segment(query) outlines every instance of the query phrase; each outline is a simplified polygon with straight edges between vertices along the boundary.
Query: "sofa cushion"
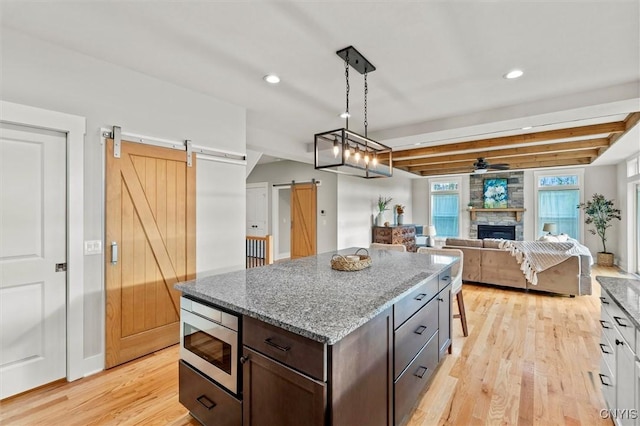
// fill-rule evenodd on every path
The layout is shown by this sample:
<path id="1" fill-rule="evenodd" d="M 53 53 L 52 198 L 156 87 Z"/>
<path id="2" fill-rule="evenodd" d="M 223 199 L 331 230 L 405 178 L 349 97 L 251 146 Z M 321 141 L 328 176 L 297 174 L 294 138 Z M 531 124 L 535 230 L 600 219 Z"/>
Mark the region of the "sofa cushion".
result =
<path id="1" fill-rule="evenodd" d="M 449 246 L 478 247 L 481 248 L 483 247 L 483 240 L 477 239 L 470 239 L 450 238 L 446 238 L 446 245 Z"/>
<path id="2" fill-rule="evenodd" d="M 506 241 L 503 239 L 485 238 L 483 241 L 483 247 L 486 248 L 500 248 L 499 246 L 501 242 Z"/>

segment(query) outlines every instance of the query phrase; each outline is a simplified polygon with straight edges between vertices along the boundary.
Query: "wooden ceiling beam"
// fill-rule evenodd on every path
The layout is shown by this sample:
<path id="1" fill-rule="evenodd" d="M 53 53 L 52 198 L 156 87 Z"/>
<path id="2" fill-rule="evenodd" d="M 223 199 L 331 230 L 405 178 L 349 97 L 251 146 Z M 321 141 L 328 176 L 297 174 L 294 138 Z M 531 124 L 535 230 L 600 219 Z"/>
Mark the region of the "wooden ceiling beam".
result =
<path id="1" fill-rule="evenodd" d="M 512 169 L 517 164 L 540 162 L 571 160 L 578 158 L 584 158 L 595 159 L 598 155 L 598 149 L 593 149 L 589 150 L 578 150 L 562 152 L 510 157 L 502 157 L 500 163 L 506 162 Z M 458 162 L 441 162 L 441 163 L 407 167 L 407 171 L 411 172 L 415 172 L 435 170 L 446 168 L 457 168 L 461 167 L 470 172 L 473 168 L 473 162 L 466 163 Z"/>
<path id="2" fill-rule="evenodd" d="M 591 163 L 591 158 L 577 158 L 572 160 L 556 160 L 541 162 L 525 162 L 512 164 L 511 170 L 503 171 L 490 171 L 486 174 L 506 172 L 516 170 L 521 170 L 535 168 L 557 167 L 564 166 L 569 166 L 586 165 Z M 460 170 L 463 168 L 456 167 L 454 168 L 442 168 L 439 170 L 433 170 L 417 172 L 412 172 L 420 176 L 435 176 L 455 174 L 469 173 L 469 170 Z"/>
<path id="3" fill-rule="evenodd" d="M 421 157 L 439 154 L 445 154 L 458 151 L 471 150 L 478 150 L 500 146 L 504 146 L 542 142 L 553 140 L 600 135 L 615 133 L 621 133 L 627 131 L 625 121 L 613 122 L 562 129 L 537 132 L 525 134 L 492 138 L 480 140 L 456 143 L 398 151 L 394 151 L 394 160 L 409 159 L 413 157 Z"/>
<path id="4" fill-rule="evenodd" d="M 640 122 L 640 112 L 635 112 L 630 114 L 626 117 L 624 121 L 625 125 L 625 131 L 621 133 L 611 134 L 608 139 L 608 146 L 602 147 L 599 152 L 599 155 L 601 155 L 611 146 L 630 131 L 632 128 Z"/>
<path id="5" fill-rule="evenodd" d="M 416 159 L 394 161 L 394 166 L 399 168 L 449 162 L 459 162 L 471 160 L 475 161 L 478 157 L 482 157 L 486 159 L 498 159 L 516 156 L 578 150 L 583 150 L 606 147 L 609 146 L 609 138 L 599 138 L 569 142 L 561 142 L 495 150 L 447 155 L 433 156 Z"/>

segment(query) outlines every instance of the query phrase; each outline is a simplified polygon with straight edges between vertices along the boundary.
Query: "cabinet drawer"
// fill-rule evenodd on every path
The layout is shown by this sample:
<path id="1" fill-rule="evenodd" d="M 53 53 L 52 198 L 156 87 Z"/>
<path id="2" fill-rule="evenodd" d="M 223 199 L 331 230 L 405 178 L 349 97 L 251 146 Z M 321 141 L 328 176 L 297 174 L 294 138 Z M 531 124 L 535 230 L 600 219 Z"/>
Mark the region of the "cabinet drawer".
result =
<path id="1" fill-rule="evenodd" d="M 635 349 L 635 337 L 636 332 L 634 324 L 616 303 L 611 298 L 604 290 L 601 299 L 603 309 L 607 311 L 613 321 L 613 325 L 618 329 L 628 344 Z"/>
<path id="2" fill-rule="evenodd" d="M 418 401 L 418 396 L 428 383 L 430 378 L 433 374 L 438 363 L 438 337 L 436 333 L 418 355 L 415 360 L 411 363 L 395 383 L 395 424 L 398 425 L 402 423 L 406 416 L 410 414 L 414 406 Z"/>
<path id="3" fill-rule="evenodd" d="M 439 290 L 441 290 L 451 283 L 452 278 L 451 277 L 451 268 L 448 268 L 447 270 L 439 274 L 438 280 L 439 284 Z"/>
<path id="4" fill-rule="evenodd" d="M 326 381 L 326 345 L 252 318 L 244 316 L 243 321 L 243 344 L 308 375 L 322 381 Z"/>
<path id="5" fill-rule="evenodd" d="M 608 367 L 610 372 L 616 371 L 616 360 L 615 347 L 605 338 L 600 340 L 599 346 L 602 358 Z M 609 375 L 613 377 L 613 374 L 609 374 Z"/>
<path id="6" fill-rule="evenodd" d="M 394 328 L 396 329 L 401 325 L 423 306 L 433 298 L 438 292 L 438 277 L 432 277 L 425 283 L 421 285 L 415 290 L 394 305 Z"/>
<path id="7" fill-rule="evenodd" d="M 205 377 L 182 361 L 179 361 L 179 400 L 191 413 L 191 414 L 203 424 L 214 424 L 224 426 L 239 426 L 242 422 L 242 403 L 221 389 Z"/>
<path id="8" fill-rule="evenodd" d="M 615 379 L 604 359 L 601 359 L 600 366 L 599 381 L 601 385 L 602 392 L 606 403 L 608 407 L 612 409 L 617 408 L 616 393 L 615 383 Z"/>
<path id="9" fill-rule="evenodd" d="M 394 378 L 397 378 L 404 369 L 424 345 L 433 335 L 438 329 L 438 302 L 434 299 L 423 307 L 400 327 L 396 331 L 394 335 Z"/>

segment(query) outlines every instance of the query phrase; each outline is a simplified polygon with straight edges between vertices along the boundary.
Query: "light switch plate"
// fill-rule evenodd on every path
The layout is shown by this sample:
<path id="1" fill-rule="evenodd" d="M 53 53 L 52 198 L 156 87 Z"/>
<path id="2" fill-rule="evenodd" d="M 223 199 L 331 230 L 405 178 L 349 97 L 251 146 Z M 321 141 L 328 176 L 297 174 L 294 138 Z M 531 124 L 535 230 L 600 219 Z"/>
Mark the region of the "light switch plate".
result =
<path id="1" fill-rule="evenodd" d="M 90 255 L 101 254 L 102 252 L 102 241 L 100 240 L 88 240 L 84 242 L 84 254 L 86 255 Z"/>

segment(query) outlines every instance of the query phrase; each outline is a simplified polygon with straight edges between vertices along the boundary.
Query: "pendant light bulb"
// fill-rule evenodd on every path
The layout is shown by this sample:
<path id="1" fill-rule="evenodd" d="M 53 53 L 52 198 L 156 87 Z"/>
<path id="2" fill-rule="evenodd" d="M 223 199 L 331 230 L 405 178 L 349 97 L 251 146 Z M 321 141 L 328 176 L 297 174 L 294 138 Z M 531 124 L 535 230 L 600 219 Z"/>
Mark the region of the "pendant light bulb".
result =
<path id="1" fill-rule="evenodd" d="M 365 151 L 364 157 L 364 161 L 368 166 L 370 159 L 369 152 L 367 151 Z"/>
<path id="2" fill-rule="evenodd" d="M 337 138 L 335 138 L 333 144 L 333 150 L 334 158 L 338 158 L 337 157 L 339 153 L 339 148 Z"/>
<path id="3" fill-rule="evenodd" d="M 347 146 L 344 153 L 345 159 L 346 160 L 348 160 L 351 153 L 351 148 L 347 143 Z"/>
<path id="4" fill-rule="evenodd" d="M 377 166 L 378 163 L 377 154 L 374 153 L 373 159 L 372 162 L 375 168 L 376 165 Z"/>
<path id="5" fill-rule="evenodd" d="M 358 163 L 360 159 L 361 155 L 359 148 L 356 145 L 355 155 L 355 159 L 356 163 Z"/>

